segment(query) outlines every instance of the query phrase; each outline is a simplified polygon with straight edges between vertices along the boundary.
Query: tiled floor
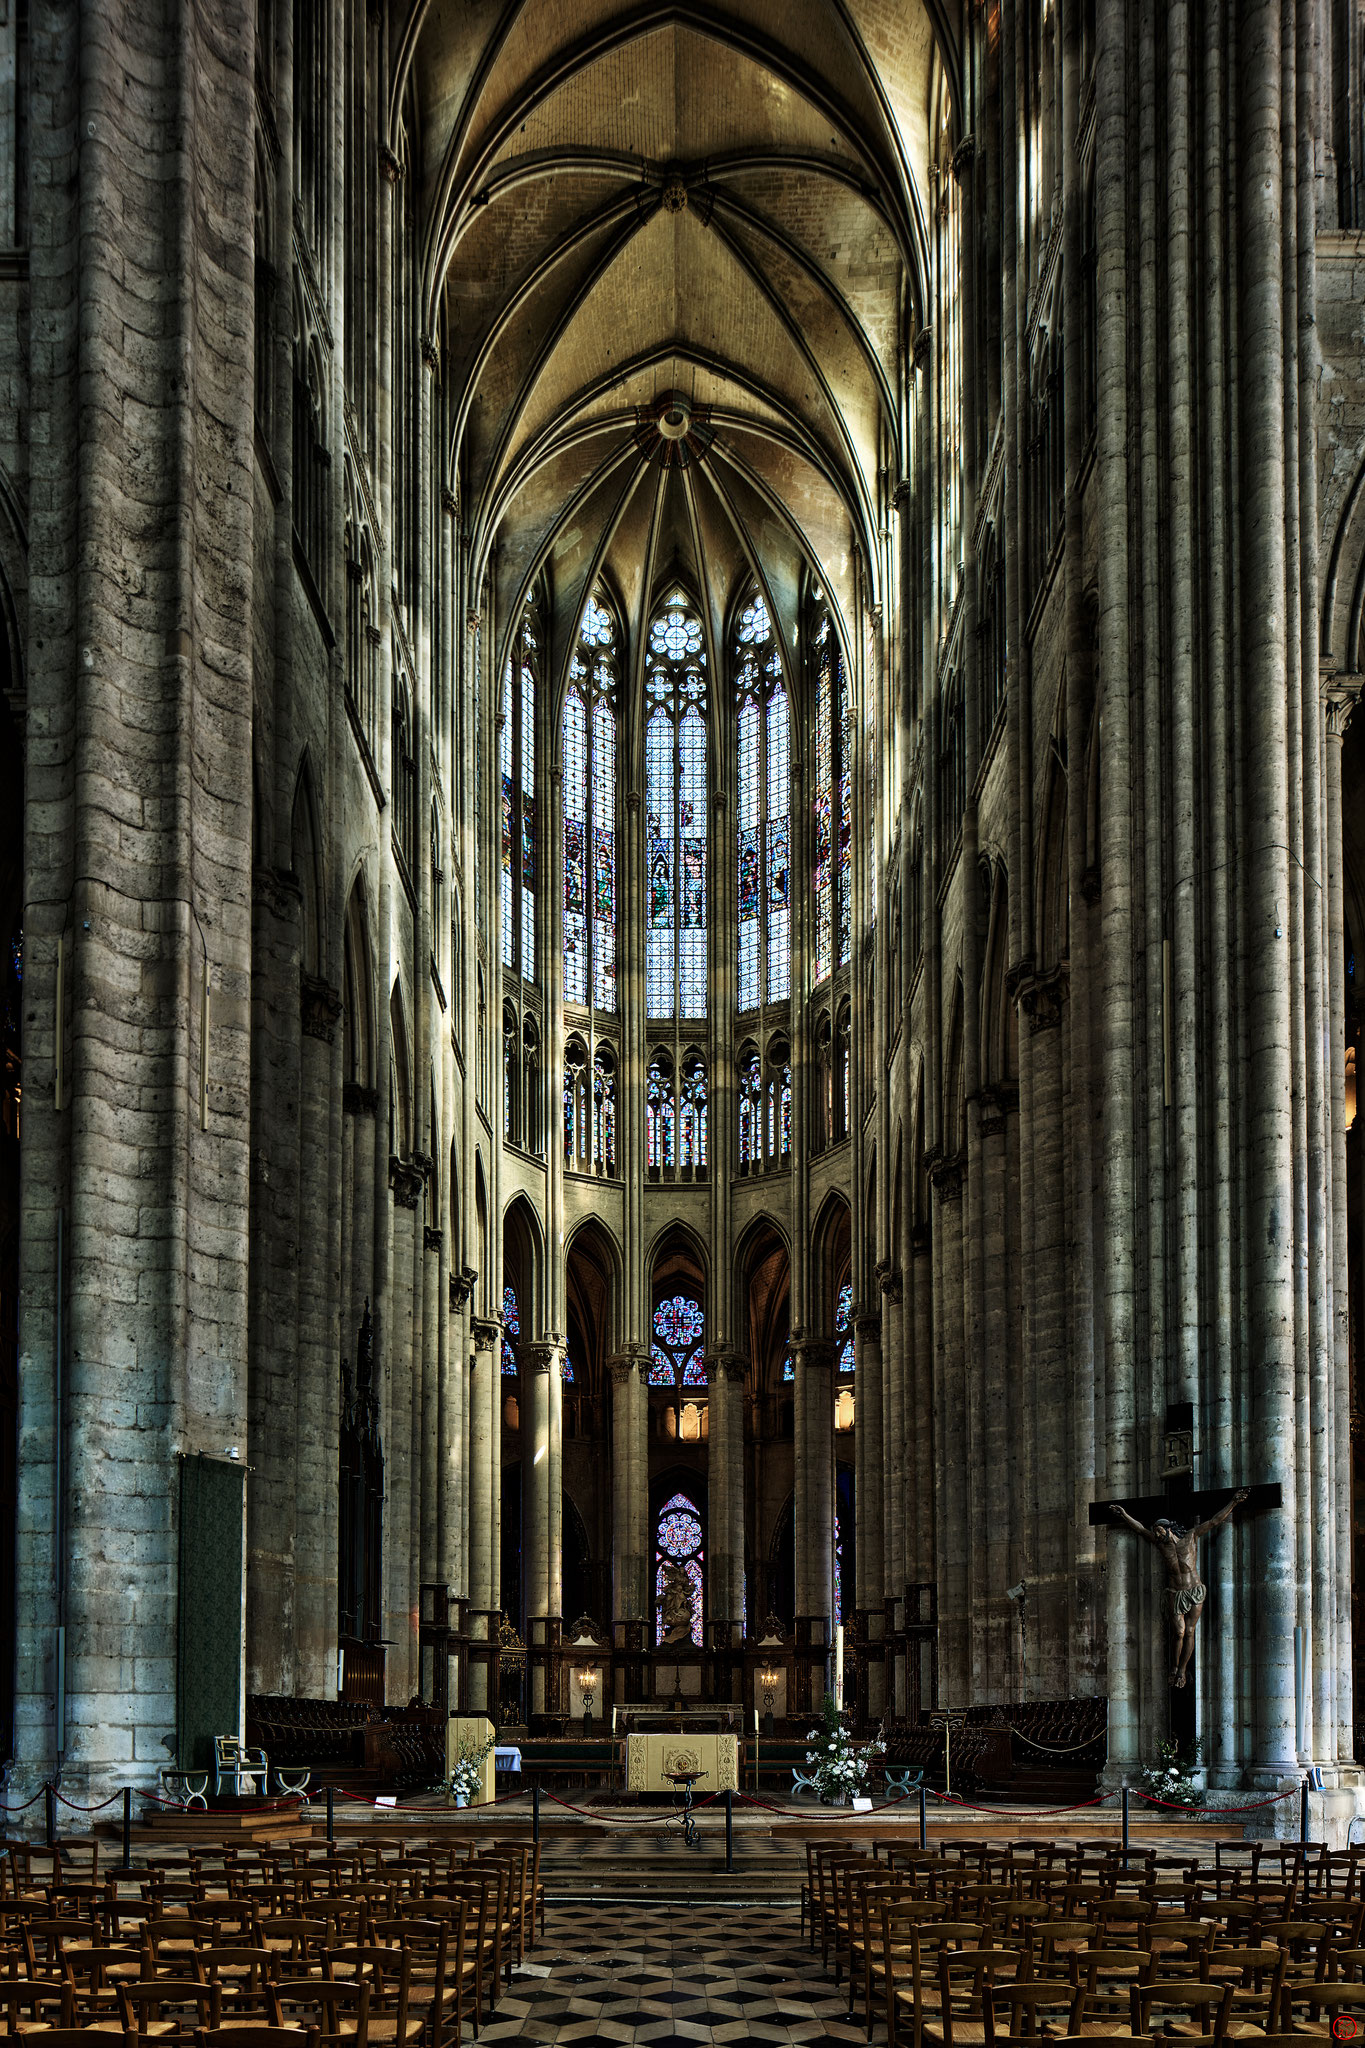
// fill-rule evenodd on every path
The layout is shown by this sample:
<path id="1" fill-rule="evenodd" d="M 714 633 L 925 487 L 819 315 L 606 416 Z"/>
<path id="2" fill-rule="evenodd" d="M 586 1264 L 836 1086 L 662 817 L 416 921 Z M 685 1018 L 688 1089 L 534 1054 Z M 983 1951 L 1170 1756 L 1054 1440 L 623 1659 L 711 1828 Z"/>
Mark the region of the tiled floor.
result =
<path id="1" fill-rule="evenodd" d="M 648 2048 L 696 2048 L 699 2043 L 799 2043 L 811 2048 L 864 2041 L 863 2029 L 846 2021 L 846 1992 L 837 1990 L 801 1940 L 796 1907 L 606 1907 L 551 1905 L 545 1935 L 526 1959 L 531 1966 L 550 1969 L 548 1977 L 518 1975 L 478 2037 L 481 2044 L 521 2041 L 542 2044 L 648 2044 Z"/>

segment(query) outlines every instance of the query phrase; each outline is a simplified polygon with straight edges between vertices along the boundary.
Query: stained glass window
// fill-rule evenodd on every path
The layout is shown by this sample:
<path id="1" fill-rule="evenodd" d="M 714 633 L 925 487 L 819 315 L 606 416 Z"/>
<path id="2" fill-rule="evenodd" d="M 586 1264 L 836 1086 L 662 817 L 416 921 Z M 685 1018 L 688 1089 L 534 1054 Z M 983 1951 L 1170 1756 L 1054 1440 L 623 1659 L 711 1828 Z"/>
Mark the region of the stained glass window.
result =
<path id="1" fill-rule="evenodd" d="M 584 608 L 563 716 L 564 898 L 564 995 L 567 1002 L 594 1005 L 609 1012 L 616 1008 L 616 733 L 617 642 L 614 619 L 596 594 Z"/>
<path id="2" fill-rule="evenodd" d="M 815 981 L 820 983 L 851 956 L 851 716 L 843 659 L 829 612 L 822 606 L 817 614 L 813 638 L 816 679 L 816 706 L 813 880 L 815 904 Z"/>
<path id="3" fill-rule="evenodd" d="M 789 707 L 778 646 L 764 599 L 756 594 L 740 614 L 733 653 L 737 711 L 738 1001 L 741 1011 L 756 1008 L 766 992 L 767 1002 L 786 1000 L 790 985 Z"/>
<path id="4" fill-rule="evenodd" d="M 740 1054 L 738 1076 L 739 1110 L 739 1166 L 741 1174 L 756 1172 L 761 1164 L 762 1140 L 762 1089 L 759 1057 L 756 1049 L 750 1048 Z"/>
<path id="5" fill-rule="evenodd" d="M 692 1053 L 683 1064 L 679 1120 L 680 1162 L 684 1171 L 697 1171 L 707 1165 L 708 1108 L 706 1066 L 700 1055 Z"/>
<path id="6" fill-rule="evenodd" d="M 572 1169 L 587 1171 L 591 1170 L 592 1121 L 590 1108 L 586 1053 L 580 1040 L 574 1039 L 567 1049 L 563 1085 L 565 1163 Z"/>
<path id="7" fill-rule="evenodd" d="M 795 1377 L 794 1364 L 789 1340 L 784 1351 L 782 1376 L 783 1382 L 794 1382 Z"/>
<path id="8" fill-rule="evenodd" d="M 766 1114 L 766 1151 L 768 1163 L 781 1166 L 790 1158 L 791 1142 L 791 1065 L 784 1046 L 769 1049 Z"/>
<path id="9" fill-rule="evenodd" d="M 501 944 L 503 965 L 531 981 L 536 973 L 537 824 L 535 726 L 537 680 L 540 657 L 537 617 L 533 607 L 526 607 L 504 672 L 499 737 L 502 818 L 501 837 Z"/>
<path id="10" fill-rule="evenodd" d="M 700 1648 L 703 1640 L 704 1559 L 701 1516 L 694 1503 L 680 1491 L 671 1496 L 661 1508 L 656 1527 L 656 1642 L 662 1640 L 665 1630 L 661 1606 L 669 1574 L 666 1567 L 682 1565 L 692 1591 L 691 1639 Z"/>
<path id="11" fill-rule="evenodd" d="M 594 1058 L 593 1087 L 593 1163 L 598 1171 L 611 1174 L 615 1171 L 616 1107 L 616 1076 L 614 1059 L 609 1051 L 599 1046 Z"/>
<path id="12" fill-rule="evenodd" d="M 671 1063 L 665 1054 L 658 1054 L 651 1061 L 647 1072 L 646 1093 L 646 1161 L 649 1168 L 663 1171 L 671 1168 L 675 1161 L 675 1129 L 676 1117 Z"/>
<path id="13" fill-rule="evenodd" d="M 853 1373 L 855 1364 L 855 1352 L 852 1325 L 852 1284 L 846 1281 L 840 1288 L 837 1304 L 835 1323 L 835 1340 L 838 1351 L 838 1372 L 843 1373 Z"/>
<path id="14" fill-rule="evenodd" d="M 502 1372 L 506 1375 L 516 1375 L 518 1371 L 517 1342 L 520 1336 L 519 1311 L 515 1290 L 509 1285 L 504 1287 L 503 1306 Z"/>
<path id="15" fill-rule="evenodd" d="M 706 661 L 701 622 L 687 597 L 675 588 L 656 614 L 648 634 L 646 683 L 646 993 L 649 1016 L 704 1017 L 707 1011 L 707 815 L 708 795 Z"/>
<path id="16" fill-rule="evenodd" d="M 566 1349 L 561 1366 L 561 1378 L 566 1383 L 575 1383 L 575 1370 L 572 1355 Z"/>
<path id="17" fill-rule="evenodd" d="M 704 1313 L 699 1303 L 690 1296 L 678 1294 L 659 1302 L 654 1311 L 649 1384 L 659 1386 L 689 1385 L 706 1386 L 704 1357 L 705 1325 Z"/>

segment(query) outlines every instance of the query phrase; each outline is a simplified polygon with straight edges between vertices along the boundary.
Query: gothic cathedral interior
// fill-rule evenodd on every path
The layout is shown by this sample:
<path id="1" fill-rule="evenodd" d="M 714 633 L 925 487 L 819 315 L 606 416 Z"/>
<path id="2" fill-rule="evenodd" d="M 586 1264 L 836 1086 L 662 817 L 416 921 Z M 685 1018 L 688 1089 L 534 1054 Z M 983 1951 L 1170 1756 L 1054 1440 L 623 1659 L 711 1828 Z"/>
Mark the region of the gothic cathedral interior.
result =
<path id="1" fill-rule="evenodd" d="M 15 1788 L 147 1786 L 215 1720 L 361 1707 L 402 1729 L 457 1710 L 550 1742 L 642 1702 L 729 1703 L 799 1736 L 833 1688 L 862 1732 L 1012 1704 L 1099 1702 L 1114 1781 L 1170 1739 L 1199 1742 L 1210 1783 L 1246 1789 L 1310 1766 L 1355 1800 L 1365 1154 L 1356 1098 L 1365 906 L 1365 194 L 1365 35 L 1358 7 L 1317 0 L 349 0 L 15 0 L 0 9 L 0 975 L 0 1739 Z M 1205 1551 L 1189 1686 L 1172 1686 L 1161 1560 L 1110 1513 L 1193 1521 L 1251 1489 Z"/>

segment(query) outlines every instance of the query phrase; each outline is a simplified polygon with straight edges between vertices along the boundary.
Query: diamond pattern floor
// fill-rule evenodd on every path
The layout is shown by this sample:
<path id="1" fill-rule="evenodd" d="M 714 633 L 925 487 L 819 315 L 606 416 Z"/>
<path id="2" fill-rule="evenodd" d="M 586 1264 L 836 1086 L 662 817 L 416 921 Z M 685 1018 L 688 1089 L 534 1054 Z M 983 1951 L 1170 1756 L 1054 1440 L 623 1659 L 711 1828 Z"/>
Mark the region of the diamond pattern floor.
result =
<path id="1" fill-rule="evenodd" d="M 546 1932 L 526 1961 L 551 1973 L 546 1977 L 518 1975 L 478 2037 L 481 2045 L 515 2041 L 543 2044 L 647 2044 L 647 2048 L 694 2048 L 703 2043 L 797 2043 L 813 2048 L 864 2041 L 863 2029 L 846 2021 L 846 1993 L 836 1990 L 801 1940 L 796 1907 L 612 1907 L 561 1904 L 550 1908 Z"/>

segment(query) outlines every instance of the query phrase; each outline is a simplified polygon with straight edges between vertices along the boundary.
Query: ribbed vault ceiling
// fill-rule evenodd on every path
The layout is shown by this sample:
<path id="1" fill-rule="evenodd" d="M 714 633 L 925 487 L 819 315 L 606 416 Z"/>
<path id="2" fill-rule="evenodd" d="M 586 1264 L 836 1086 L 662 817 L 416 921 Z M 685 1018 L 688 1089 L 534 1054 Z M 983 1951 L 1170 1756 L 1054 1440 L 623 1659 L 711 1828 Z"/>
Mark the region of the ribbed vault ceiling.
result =
<path id="1" fill-rule="evenodd" d="M 568 626 L 605 570 L 636 626 L 663 579 L 684 575 L 702 595 L 718 635 L 736 585 L 757 574 L 779 619 L 792 618 L 804 562 L 852 620 L 859 564 L 877 600 L 885 503 L 903 469 L 904 358 L 920 292 L 932 31 L 920 0 L 741 0 L 734 6 L 619 4 L 606 0 L 432 0 L 415 8 L 402 47 L 394 105 L 410 84 L 418 106 L 427 328 L 440 333 L 454 429 L 447 456 L 477 579 L 490 567 L 503 623 L 532 578 L 546 566 L 558 624 Z"/>

